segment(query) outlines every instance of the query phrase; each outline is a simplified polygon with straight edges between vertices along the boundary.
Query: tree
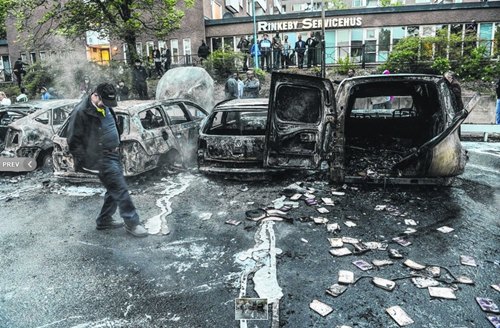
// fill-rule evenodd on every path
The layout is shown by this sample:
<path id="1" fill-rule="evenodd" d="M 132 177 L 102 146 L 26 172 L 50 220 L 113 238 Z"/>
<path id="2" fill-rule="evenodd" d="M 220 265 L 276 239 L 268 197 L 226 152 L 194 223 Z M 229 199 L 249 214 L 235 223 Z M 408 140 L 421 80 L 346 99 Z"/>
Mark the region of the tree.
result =
<path id="1" fill-rule="evenodd" d="M 63 1 L 47 0 L 9 0 L 15 2 L 15 10 L 11 11 L 17 16 L 17 26 L 20 31 L 27 34 L 30 44 L 33 45 L 49 36 L 60 35 L 72 39 L 80 38 L 88 31 L 98 31 L 101 36 L 105 36 L 113 40 L 120 40 L 127 44 L 129 54 L 128 59 L 130 63 L 137 58 L 136 40 L 139 35 L 154 35 L 158 38 L 165 37 L 170 32 L 180 27 L 181 20 L 184 16 L 184 12 L 177 8 L 178 0 L 67 0 Z M 194 5 L 194 0 L 183 0 L 184 7 L 189 8 Z"/>
<path id="2" fill-rule="evenodd" d="M 6 21 L 8 10 L 11 8 L 12 4 L 12 0 L 0 0 L 0 39 L 5 39 L 6 37 Z"/>

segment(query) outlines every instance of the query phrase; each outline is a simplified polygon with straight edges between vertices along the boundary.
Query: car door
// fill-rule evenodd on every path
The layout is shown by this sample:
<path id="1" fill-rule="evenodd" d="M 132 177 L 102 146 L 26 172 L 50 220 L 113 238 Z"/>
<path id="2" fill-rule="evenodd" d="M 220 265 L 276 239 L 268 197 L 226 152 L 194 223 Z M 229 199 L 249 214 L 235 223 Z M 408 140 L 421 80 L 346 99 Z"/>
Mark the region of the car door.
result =
<path id="1" fill-rule="evenodd" d="M 336 115 L 335 100 L 333 86 L 330 80 L 310 76 L 279 73 L 273 73 L 271 82 L 265 146 L 264 151 L 264 166 L 272 168 L 311 169 L 317 168 L 330 149 L 324 145 L 329 145 L 333 134 L 334 123 Z"/>
<path id="2" fill-rule="evenodd" d="M 189 115 L 191 122 L 186 124 L 186 126 L 189 126 L 189 130 L 188 134 L 189 138 L 188 142 L 191 144 L 196 144 L 199 136 L 199 130 L 201 122 L 209 115 L 204 109 L 197 105 L 193 103 L 189 102 L 182 102 L 181 105 Z"/>
<path id="3" fill-rule="evenodd" d="M 170 143 L 175 141 L 171 140 L 171 136 L 166 116 L 164 114 L 160 105 L 155 105 L 155 106 L 142 110 L 138 114 L 143 130 L 144 129 L 141 135 L 142 141 L 144 143 L 146 152 L 149 155 L 154 155 L 166 153 L 170 149 L 171 145 Z"/>

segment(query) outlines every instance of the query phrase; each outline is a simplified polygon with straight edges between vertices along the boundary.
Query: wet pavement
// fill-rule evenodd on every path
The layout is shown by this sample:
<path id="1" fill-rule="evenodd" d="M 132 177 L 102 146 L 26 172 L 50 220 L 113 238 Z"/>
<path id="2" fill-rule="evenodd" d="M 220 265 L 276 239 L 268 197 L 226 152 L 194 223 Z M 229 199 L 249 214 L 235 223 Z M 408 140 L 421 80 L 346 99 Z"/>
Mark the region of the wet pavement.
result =
<path id="1" fill-rule="evenodd" d="M 12 174 L 0 176 L 0 250 L 0 327 L 291 327 L 399 327 L 385 309 L 399 306 L 413 322 L 409 327 L 494 327 L 486 318 L 496 314 L 483 311 L 475 297 L 489 298 L 500 305 L 500 293 L 490 285 L 500 284 L 499 230 L 500 188 L 500 144 L 466 143 L 471 159 L 465 173 L 449 187 L 414 187 L 332 186 L 313 175 L 283 176 L 267 182 L 242 182 L 206 177 L 195 170 L 179 171 L 157 170 L 128 181 L 141 217 L 153 235 L 140 240 L 126 234 L 125 230 L 96 231 L 94 221 L 102 204 L 103 189 L 99 185 L 66 183 L 56 180 L 48 173 L 34 172 L 24 175 Z M 268 320 L 235 321 L 235 298 L 243 297 L 268 298 Z M 354 280 L 341 295 L 334 297 L 326 292 L 345 271 L 352 271 Z M 450 289 L 455 299 L 432 298 L 433 288 L 418 288 L 411 278 L 430 278 L 417 280 Z M 246 211 L 272 206 L 280 208 L 284 213 L 270 212 L 267 218 L 247 220 Z M 315 299 L 333 308 L 331 313 L 322 316 L 309 307 Z M 390 280 L 396 284 L 391 292 L 372 283 L 373 276 Z M 403 258 L 390 258 L 390 250 L 397 250 Z M 440 275 L 430 279 L 433 273 L 430 267 L 439 267 Z M 476 266 L 466 262 L 464 256 L 472 257 Z M 342 251 L 350 254 L 336 257 Z M 470 285 L 461 275 L 473 281 Z"/>

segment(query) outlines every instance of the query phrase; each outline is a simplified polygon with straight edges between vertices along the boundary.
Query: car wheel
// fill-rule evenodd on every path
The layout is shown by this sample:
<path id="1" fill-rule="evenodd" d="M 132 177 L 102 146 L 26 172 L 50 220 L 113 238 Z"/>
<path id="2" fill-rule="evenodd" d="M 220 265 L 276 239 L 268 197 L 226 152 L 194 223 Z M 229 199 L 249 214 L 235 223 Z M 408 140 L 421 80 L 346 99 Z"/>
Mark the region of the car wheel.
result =
<path id="1" fill-rule="evenodd" d="M 183 162 L 181 154 L 177 151 L 176 150 L 172 150 L 165 154 L 162 161 L 162 164 L 170 166 L 174 168 L 180 169 L 184 168 L 184 162 Z"/>
<path id="2" fill-rule="evenodd" d="M 54 166 L 52 156 L 52 150 L 48 150 L 41 153 L 38 157 L 37 164 L 39 169 L 43 170 L 45 172 L 51 172 L 54 170 Z"/>

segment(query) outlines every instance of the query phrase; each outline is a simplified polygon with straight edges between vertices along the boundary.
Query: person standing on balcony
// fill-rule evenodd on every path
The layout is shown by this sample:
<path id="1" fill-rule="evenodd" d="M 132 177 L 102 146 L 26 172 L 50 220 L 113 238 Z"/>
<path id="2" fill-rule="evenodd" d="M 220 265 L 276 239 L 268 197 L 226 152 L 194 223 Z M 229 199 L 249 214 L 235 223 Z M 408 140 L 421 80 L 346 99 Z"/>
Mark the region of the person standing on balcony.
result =
<path id="1" fill-rule="evenodd" d="M 155 65 L 155 70 L 158 77 L 161 77 L 163 74 L 163 70 L 161 60 L 161 53 L 157 47 L 158 46 L 154 46 L 154 49 L 152 53 L 153 59 L 153 61 Z"/>
<path id="2" fill-rule="evenodd" d="M 164 65 L 165 72 L 166 72 L 170 69 L 171 61 L 171 52 L 167 45 L 166 44 L 166 48 L 161 50 L 161 58 Z"/>
<path id="3" fill-rule="evenodd" d="M 136 59 L 134 68 L 132 70 L 132 76 L 133 86 L 142 101 L 148 99 L 147 83 L 146 80 L 148 76 L 146 69 L 143 67 L 141 61 L 138 59 Z"/>
<path id="4" fill-rule="evenodd" d="M 28 65 L 27 64 L 23 62 L 21 57 L 19 57 L 14 64 L 13 71 L 14 74 L 16 78 L 18 85 L 19 88 L 21 88 L 22 81 L 22 77 L 26 74 L 26 72 L 24 68 L 24 65 Z"/>
<path id="5" fill-rule="evenodd" d="M 297 54 L 297 64 L 299 69 L 302 69 L 303 67 L 304 54 L 306 49 L 306 44 L 302 39 L 302 37 L 299 33 L 298 37 L 298 41 L 296 41 L 295 46 L 295 51 Z"/>
<path id="6" fill-rule="evenodd" d="M 284 37 L 282 52 L 281 60 L 281 64 L 282 68 L 288 68 L 290 61 L 290 57 L 292 50 L 291 51 L 291 46 L 288 41 L 288 37 L 286 34 Z"/>

